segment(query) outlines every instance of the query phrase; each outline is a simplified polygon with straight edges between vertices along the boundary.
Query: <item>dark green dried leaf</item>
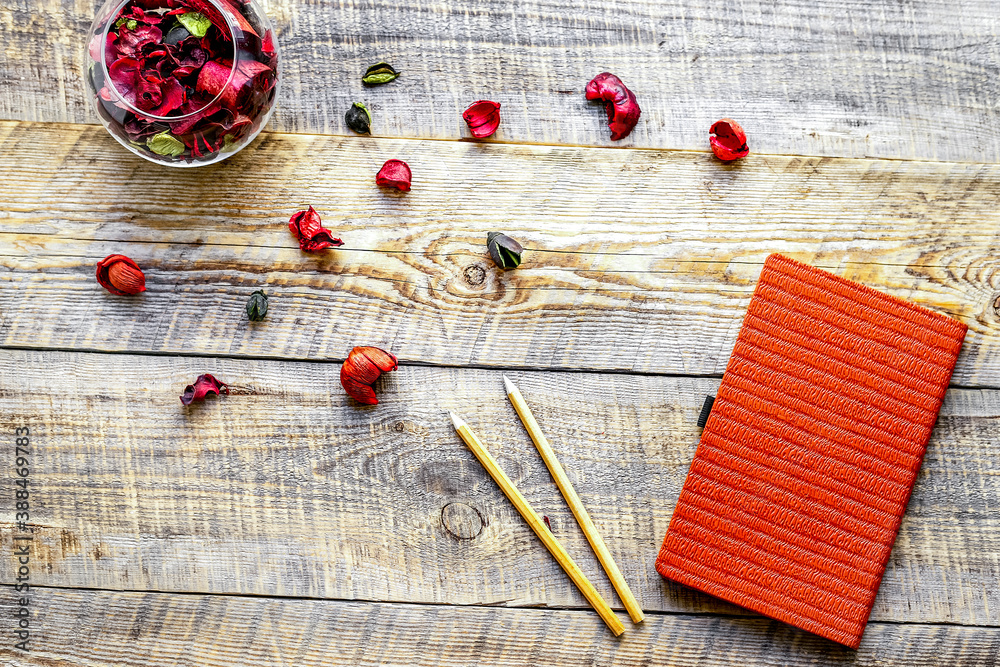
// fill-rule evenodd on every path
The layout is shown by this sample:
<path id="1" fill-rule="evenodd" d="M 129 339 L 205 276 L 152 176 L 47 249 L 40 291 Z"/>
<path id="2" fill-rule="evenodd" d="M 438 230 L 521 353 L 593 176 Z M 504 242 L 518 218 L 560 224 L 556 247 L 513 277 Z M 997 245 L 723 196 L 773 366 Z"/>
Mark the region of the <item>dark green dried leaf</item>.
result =
<path id="1" fill-rule="evenodd" d="M 380 62 L 368 68 L 362 79 L 363 84 L 367 86 L 374 86 L 384 84 L 393 81 L 401 74 L 392 67 L 392 66 L 385 62 Z"/>
<path id="2" fill-rule="evenodd" d="M 249 319 L 256 322 L 261 321 L 265 318 L 268 310 L 268 298 L 261 289 L 252 293 L 246 305 L 246 311 Z"/>
<path id="3" fill-rule="evenodd" d="M 488 250 L 492 259 L 497 266 L 505 270 L 517 268 L 521 262 L 521 256 L 523 249 L 520 243 L 510 237 L 498 232 L 490 232 L 487 236 L 487 244 Z"/>
<path id="4" fill-rule="evenodd" d="M 370 133 L 371 117 L 367 109 L 363 103 L 355 102 L 345 115 L 345 120 L 348 127 L 355 132 L 363 134 Z"/>

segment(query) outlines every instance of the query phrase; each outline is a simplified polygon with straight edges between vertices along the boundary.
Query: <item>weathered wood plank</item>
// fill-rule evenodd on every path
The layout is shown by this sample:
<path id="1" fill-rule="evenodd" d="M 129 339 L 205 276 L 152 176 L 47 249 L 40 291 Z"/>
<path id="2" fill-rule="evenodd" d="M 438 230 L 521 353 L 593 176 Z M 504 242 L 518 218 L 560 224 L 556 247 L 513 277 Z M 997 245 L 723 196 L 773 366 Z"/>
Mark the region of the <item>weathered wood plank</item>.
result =
<path id="1" fill-rule="evenodd" d="M 296 132 L 346 134 L 343 115 L 353 101 L 366 101 L 374 113 L 374 131 L 381 136 L 448 138 L 469 137 L 459 113 L 475 99 L 490 98 L 503 103 L 503 123 L 497 138 L 502 141 L 610 145 L 601 109 L 583 100 L 584 85 L 604 69 L 617 73 L 638 95 L 644 114 L 634 133 L 620 145 L 707 150 L 707 128 L 721 116 L 737 117 L 747 129 L 755 152 L 856 157 L 868 156 L 985 162 L 1000 161 L 1000 78 L 1000 17 L 992 0 L 820 0 L 743 0 L 738 3 L 678 0 L 660 2 L 537 0 L 478 2 L 473 9 L 461 2 L 351 2 L 271 0 L 265 4 L 278 30 L 284 55 L 284 87 L 273 129 Z M 93 2 L 9 0 L 0 9 L 5 44 L 0 66 L 0 118 L 60 122 L 98 122 L 86 107 L 79 73 Z M 359 78 L 367 66 L 385 58 L 405 72 L 399 81 L 375 90 L 364 90 Z"/>
<path id="2" fill-rule="evenodd" d="M 776 250 L 962 319 L 971 328 L 953 380 L 960 385 L 996 386 L 1000 371 L 1000 257 L 999 166 L 756 156 L 732 168 L 702 154 L 273 135 L 218 168 L 168 171 L 119 152 L 97 127 L 0 123 L 0 182 L 0 345 L 341 360 L 360 339 L 391 349 L 404 360 L 424 363 L 721 375 L 766 254 Z M 149 291 L 133 300 L 108 295 L 94 282 L 94 266 L 100 258 L 119 251 L 131 255 L 147 272 Z M 317 257 L 301 253 L 286 226 L 291 212 L 314 204 L 348 246 Z M 485 232 L 503 228 L 530 247 L 521 269 L 501 274 L 485 254 Z M 387 157 L 405 157 L 415 170 L 414 190 L 404 196 L 375 188 L 372 176 Z M 247 295 L 262 285 L 273 297 L 268 322 L 249 328 L 242 310 Z"/>
<path id="3" fill-rule="evenodd" d="M 386 376 L 376 408 L 358 408 L 342 393 L 337 364 L 25 351 L 0 351 L 0 432 L 8 443 L 17 425 L 32 428 L 31 517 L 36 524 L 34 569 L 48 585 L 484 605 L 587 607 L 583 599 L 453 431 L 446 410 L 455 410 L 474 427 L 537 512 L 550 516 L 554 532 L 607 599 L 621 605 L 504 394 L 500 372 L 406 366 Z M 698 441 L 694 425 L 703 397 L 717 388 L 717 380 L 549 372 L 513 374 L 640 602 L 648 610 L 744 613 L 695 591 L 663 581 L 652 565 Z M 954 389 L 949 392 L 874 609 L 873 619 L 1000 625 L 1000 520 L 997 512 L 1000 391 Z M 177 399 L 184 386 L 206 371 L 233 385 L 233 394 L 185 409 Z M 0 550 L 10 554 L 14 494 L 0 494 Z M 11 583 L 13 559 L 0 559 L 0 582 Z"/>
<path id="4" fill-rule="evenodd" d="M 576 611 L 509 609 L 140 593 L 36 589 L 33 598 L 36 631 L 29 654 L 16 650 L 6 641 L 0 644 L 0 655 L 10 667 L 91 666 L 101 664 L 142 667 L 236 664 L 247 667 L 292 665 L 296 667 L 394 665 L 460 666 L 482 664 L 503 666 L 616 665 L 635 667 L 653 665 L 690 666 L 710 665 L 741 667 L 749 664 L 791 667 L 822 664 L 882 667 L 888 663 L 918 666 L 994 665 L 1000 651 L 1000 629 L 962 626 L 870 623 L 857 652 L 773 620 L 750 618 L 654 615 L 614 640 L 592 614 Z M 0 597 L 1 626 L 10 624 L 12 608 L 9 596 Z"/>

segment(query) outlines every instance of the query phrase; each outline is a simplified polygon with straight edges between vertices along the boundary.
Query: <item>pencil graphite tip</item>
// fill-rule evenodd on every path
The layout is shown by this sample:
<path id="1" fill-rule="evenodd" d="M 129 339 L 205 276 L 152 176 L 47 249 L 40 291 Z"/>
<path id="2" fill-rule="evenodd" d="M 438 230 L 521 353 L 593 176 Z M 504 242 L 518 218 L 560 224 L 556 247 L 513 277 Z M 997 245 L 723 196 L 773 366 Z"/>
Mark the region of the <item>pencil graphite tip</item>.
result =
<path id="1" fill-rule="evenodd" d="M 517 390 L 516 386 L 512 382 L 505 374 L 503 378 L 507 394 L 515 393 Z"/>
<path id="2" fill-rule="evenodd" d="M 462 419 L 453 412 L 449 412 L 451 418 L 453 422 L 454 428 L 457 430 L 462 427 L 467 425 Z"/>

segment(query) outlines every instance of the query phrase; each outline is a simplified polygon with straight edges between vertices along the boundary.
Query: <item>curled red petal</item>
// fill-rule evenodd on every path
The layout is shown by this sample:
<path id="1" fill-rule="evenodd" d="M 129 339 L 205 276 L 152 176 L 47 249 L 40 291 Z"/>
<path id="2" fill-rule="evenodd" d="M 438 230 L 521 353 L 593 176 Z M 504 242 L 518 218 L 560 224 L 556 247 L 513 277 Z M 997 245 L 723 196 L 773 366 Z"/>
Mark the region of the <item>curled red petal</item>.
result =
<path id="1" fill-rule="evenodd" d="M 394 187 L 404 192 L 410 190 L 412 174 L 410 169 L 406 162 L 395 159 L 391 159 L 386 161 L 376 176 L 376 184 L 383 187 Z"/>
<path id="2" fill-rule="evenodd" d="M 750 153 L 746 141 L 746 135 L 744 130 L 735 120 L 728 118 L 723 118 L 712 125 L 710 129 L 710 142 L 713 152 L 719 160 L 730 161 L 744 157 Z"/>
<path id="3" fill-rule="evenodd" d="M 341 368 L 341 383 L 348 395 L 363 404 L 374 405 L 378 402 L 372 386 L 382 373 L 398 369 L 398 363 L 395 356 L 377 347 L 365 346 L 360 346 L 352 349 Z"/>
<path id="4" fill-rule="evenodd" d="M 210 374 L 203 374 L 198 377 L 193 385 L 188 385 L 180 397 L 181 402 L 185 405 L 189 405 L 193 402 L 203 400 L 207 394 L 212 393 L 218 395 L 221 393 L 229 394 L 229 389 L 227 384 L 220 381 Z"/>
<path id="5" fill-rule="evenodd" d="M 136 57 L 143 55 L 143 49 L 148 46 L 161 44 L 163 36 L 161 30 L 155 26 L 139 23 L 133 30 L 129 30 L 127 25 L 122 25 L 119 29 L 116 45 L 121 54 L 125 56 Z"/>
<path id="6" fill-rule="evenodd" d="M 306 252 L 316 252 L 343 245 L 343 241 L 332 236 L 330 230 L 322 227 L 321 218 L 311 205 L 308 210 L 296 212 L 289 220 L 289 228 L 299 241 L 300 249 Z"/>
<path id="7" fill-rule="evenodd" d="M 634 95 L 616 75 L 605 72 L 600 74 L 590 81 L 586 87 L 586 100 L 604 100 L 612 140 L 619 140 L 629 135 L 637 123 L 641 114 L 641 110 Z"/>
<path id="8" fill-rule="evenodd" d="M 123 296 L 134 295 L 146 290 L 144 274 L 135 262 L 126 256 L 118 254 L 112 254 L 97 263 L 96 277 L 100 285 L 113 294 Z"/>
<path id="9" fill-rule="evenodd" d="M 481 100 L 475 102 L 464 111 L 462 115 L 469 127 L 472 134 L 475 138 L 485 138 L 490 136 L 497 130 L 500 123 L 500 116 L 499 111 L 501 104 L 487 100 Z"/>

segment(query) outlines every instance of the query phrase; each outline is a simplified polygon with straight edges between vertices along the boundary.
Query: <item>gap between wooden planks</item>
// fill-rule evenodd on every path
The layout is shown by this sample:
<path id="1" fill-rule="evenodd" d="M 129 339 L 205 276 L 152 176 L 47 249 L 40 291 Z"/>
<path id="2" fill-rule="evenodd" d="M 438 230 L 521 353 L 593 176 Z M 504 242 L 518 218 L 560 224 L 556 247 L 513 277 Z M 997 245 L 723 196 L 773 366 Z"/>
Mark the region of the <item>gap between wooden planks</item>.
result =
<path id="1" fill-rule="evenodd" d="M 501 372 L 404 366 L 379 382 L 379 406 L 359 409 L 341 390 L 337 365 L 319 363 L 0 350 L 0 431 L 29 425 L 34 449 L 31 483 L 35 535 L 33 565 L 46 585 L 479 605 L 581 607 L 588 606 L 453 431 L 446 411 L 461 409 L 503 467 L 609 602 L 620 609 L 611 587 L 504 394 Z M 748 613 L 738 608 L 662 579 L 652 567 L 696 446 L 695 420 L 704 396 L 717 388 L 717 380 L 580 373 L 513 373 L 641 605 L 648 611 Z M 994 504 L 998 494 L 998 391 L 953 389 L 949 392 L 874 607 L 872 620 L 999 625 L 1000 532 Z M 177 399 L 184 386 L 206 371 L 231 384 L 232 394 L 186 408 Z M 11 523 L 0 524 L 0 549 L 11 550 Z M 12 494 L 0 496 L 0 516 L 13 516 Z M 11 583 L 13 561 L 1 559 L 0 582 Z"/>
<path id="2" fill-rule="evenodd" d="M 270 134 L 222 165 L 196 170 L 165 170 L 122 152 L 99 127 L 0 123 L 0 177 L 6 189 L 0 207 L 0 343 L 6 346 L 336 360 L 357 343 L 380 345 L 410 363 L 715 375 L 722 373 L 763 260 L 776 250 L 961 319 L 971 327 L 952 382 L 962 386 L 996 386 L 1000 365 L 1000 256 L 1000 218 L 996 206 L 1000 166 L 844 159 L 753 156 L 737 165 L 721 165 L 709 154 L 646 150 L 632 151 Z M 146 270 L 149 292 L 128 300 L 107 294 L 93 281 L 94 264 L 106 254 L 130 254 Z M 301 254 L 286 227 L 290 213 L 311 204 L 321 211 L 326 225 L 346 240 L 347 247 L 319 255 Z M 494 268 L 485 251 L 485 233 L 502 229 L 529 246 L 521 269 L 505 273 Z M 386 157 L 405 158 L 414 169 L 414 190 L 404 195 L 375 188 L 372 176 Z M 262 286 L 272 298 L 267 322 L 249 327 L 242 310 L 247 296 Z"/>
<path id="3" fill-rule="evenodd" d="M 800 667 L 819 664 L 882 667 L 887 662 L 924 666 L 991 665 L 997 656 L 1000 628 L 870 622 L 857 652 L 776 621 L 763 618 L 675 615 L 652 615 L 617 640 L 609 640 L 601 623 L 593 614 L 575 611 L 514 609 L 235 597 L 36 588 L 34 593 L 39 630 L 28 654 L 3 646 L 0 653 L 10 667 L 112 664 L 128 667 L 164 667 L 179 664 L 235 664 L 247 667 L 293 665 L 297 667 L 393 665 L 460 666 L 479 664 L 506 666 L 598 665 L 695 667 L 706 664 L 737 667 L 760 664 Z M 13 617 L 9 597 L 0 601 L 4 620 Z"/>
<path id="4" fill-rule="evenodd" d="M 474 7 L 452 0 L 432 4 L 409 0 L 394 3 L 272 0 L 265 3 L 281 44 L 283 89 L 271 128 L 279 131 L 348 134 L 342 118 L 352 102 L 363 101 L 373 111 L 373 132 L 383 136 L 457 139 L 470 136 L 459 114 L 473 101 L 489 97 L 504 105 L 497 139 L 511 142 L 638 146 L 707 150 L 709 125 L 725 115 L 738 119 L 748 131 L 751 150 L 764 153 L 954 160 L 975 162 L 1000 161 L 1000 83 L 995 74 L 1000 65 L 1000 17 L 992 0 L 913 1 L 883 0 L 743 0 L 738 3 L 551 0 L 485 0 Z M 80 76 L 86 29 L 93 17 L 92 3 L 8 0 L 0 10 L 6 56 L 0 60 L 0 118 L 53 122 L 98 122 L 86 103 Z M 601 105 L 584 101 L 584 85 L 600 71 L 616 72 L 637 95 L 644 113 L 631 137 L 612 145 Z M 399 81 L 373 89 L 363 89 L 360 79 L 367 66 L 386 59 L 403 72 Z"/>

